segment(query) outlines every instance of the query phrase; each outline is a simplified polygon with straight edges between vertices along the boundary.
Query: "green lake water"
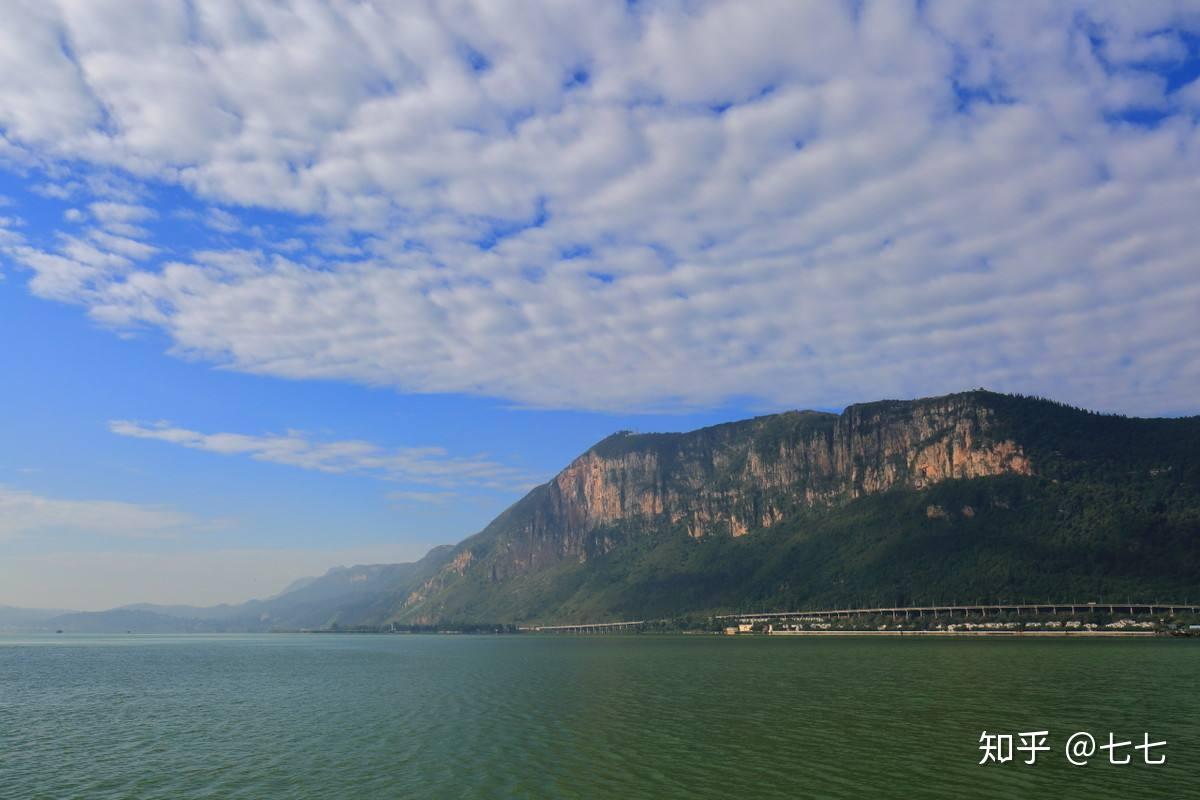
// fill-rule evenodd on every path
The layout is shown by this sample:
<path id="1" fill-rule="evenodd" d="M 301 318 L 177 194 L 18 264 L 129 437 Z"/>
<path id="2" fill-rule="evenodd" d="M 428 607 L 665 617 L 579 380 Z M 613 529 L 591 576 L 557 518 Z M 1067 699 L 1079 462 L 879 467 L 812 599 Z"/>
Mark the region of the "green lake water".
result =
<path id="1" fill-rule="evenodd" d="M 0 798 L 402 798 L 411 797 L 784 798 L 1200 798 L 1200 640 L 1033 640 L 592 636 L 409 636 L 315 635 L 213 636 L 7 636 L 0 636 Z M 1098 752 L 1086 767 L 1070 766 L 1062 748 L 1076 730 L 1142 742 L 1143 733 L 1165 742 L 1166 765 L 1147 766 L 1138 750 L 1129 766 L 1113 766 Z M 1049 731 L 1050 752 L 1039 753 L 1035 764 L 978 765 L 980 732 Z"/>

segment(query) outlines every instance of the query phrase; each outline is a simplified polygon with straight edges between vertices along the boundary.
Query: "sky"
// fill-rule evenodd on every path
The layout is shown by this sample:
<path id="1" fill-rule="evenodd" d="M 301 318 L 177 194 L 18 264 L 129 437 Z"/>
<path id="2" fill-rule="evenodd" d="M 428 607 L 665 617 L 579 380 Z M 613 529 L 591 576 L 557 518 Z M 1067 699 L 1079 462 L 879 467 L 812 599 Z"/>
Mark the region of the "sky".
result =
<path id="1" fill-rule="evenodd" d="M 1200 378 L 1200 3 L 738 2 L 162 2 L 17 0 L 0 6 L 0 605 L 93 609 L 140 601 L 205 604 L 265 596 L 332 565 L 407 560 L 463 538 L 613 430 L 680 430 L 788 408 L 840 409 L 854 402 L 933 395 L 982 386 L 1138 416 L 1197 414 Z"/>

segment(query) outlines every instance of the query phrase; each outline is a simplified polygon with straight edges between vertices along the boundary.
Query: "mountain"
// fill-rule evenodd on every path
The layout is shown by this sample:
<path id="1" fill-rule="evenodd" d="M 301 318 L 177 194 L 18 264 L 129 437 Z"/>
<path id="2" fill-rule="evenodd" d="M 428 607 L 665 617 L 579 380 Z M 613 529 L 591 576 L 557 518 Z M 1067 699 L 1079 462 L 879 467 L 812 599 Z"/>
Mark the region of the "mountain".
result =
<path id="1" fill-rule="evenodd" d="M 452 547 L 436 548 L 417 563 L 364 565 L 331 568 L 324 576 L 299 579 L 279 594 L 266 599 L 206 607 L 141 603 L 103 611 L 85 612 L 23 609 L 0 607 L 0 630 L 33 631 L 61 630 L 68 633 L 183 633 L 256 632 L 274 630 L 319 629 L 386 616 L 406 598 L 410 586 L 425 580 L 439 570 Z"/>
<path id="2" fill-rule="evenodd" d="M 436 548 L 417 563 L 338 567 L 317 578 L 303 578 L 272 598 L 206 608 L 141 604 L 111 611 L 39 617 L 30 625 L 74 631 L 251 631 L 368 625 L 576 621 L 670 617 L 724 611 L 988 601 L 1184 600 L 1200 598 L 1200 418 L 1141 419 L 1095 413 L 1046 400 L 977 390 L 948 396 L 852 405 L 840 414 L 797 410 L 682 433 L 654 434 L 617 433 L 601 441 L 461 544 Z"/>
<path id="3" fill-rule="evenodd" d="M 218 632 L 224 630 L 224 626 L 196 619 L 184 619 L 140 609 L 120 608 L 105 611 L 85 612 L 70 612 L 53 617 L 44 623 L 44 628 L 52 628 L 69 633 L 119 633 L 123 632 L 144 633 L 187 633 Z"/>
<path id="4" fill-rule="evenodd" d="M 52 618 L 68 612 L 64 610 L 19 608 L 8 606 L 0 606 L 0 631 L 21 631 L 54 629 L 45 623 Z"/>
<path id="5" fill-rule="evenodd" d="M 675 434 L 619 433 L 604 439 L 449 553 L 390 613 L 363 616 L 362 623 L 407 622 L 575 620 L 668 615 L 724 609 L 801 607 L 815 605 L 1022 598 L 1200 596 L 1200 418 L 1138 419 L 1099 414 L 1044 400 L 978 391 L 941 397 L 853 405 L 841 413 L 789 412 Z"/>
<path id="6" fill-rule="evenodd" d="M 271 629 L 326 628 L 336 624 L 354 624 L 363 619 L 377 620 L 388 615 L 407 595 L 408 587 L 426 580 L 440 569 L 452 548 L 445 546 L 433 550 L 420 561 L 413 563 L 365 565 L 333 568 L 320 578 L 296 582 L 293 589 L 266 600 L 249 602 L 236 607 L 225 617 L 225 623 L 251 630 L 266 628 Z"/>
<path id="7" fill-rule="evenodd" d="M 266 599 L 204 607 L 139 603 L 108 610 L 91 612 L 16 608 L 0 605 L 0 631 L 63 631 L 69 633 L 119 633 L 128 631 L 143 633 L 255 632 L 272 630 L 320 629 L 339 624 L 353 624 L 364 618 L 377 619 L 387 615 L 405 599 L 410 587 L 428 578 L 441 567 L 452 547 L 435 548 L 417 563 L 364 565 L 331 568 L 324 576 L 303 578 L 293 582 L 282 592 Z"/>

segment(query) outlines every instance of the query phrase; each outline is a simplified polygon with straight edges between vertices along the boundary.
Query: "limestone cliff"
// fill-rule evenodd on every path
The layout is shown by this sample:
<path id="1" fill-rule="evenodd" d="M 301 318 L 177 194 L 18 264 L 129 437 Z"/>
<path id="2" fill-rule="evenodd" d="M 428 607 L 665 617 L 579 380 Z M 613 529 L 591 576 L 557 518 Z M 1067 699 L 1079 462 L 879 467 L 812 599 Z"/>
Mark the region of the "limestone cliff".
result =
<path id="1" fill-rule="evenodd" d="M 888 401 L 852 406 L 839 415 L 812 411 L 789 412 L 678 434 L 617 434 L 603 440 L 501 515 L 481 533 L 462 543 L 454 560 L 409 595 L 404 607 L 412 609 L 468 573 L 493 584 L 567 561 L 580 562 L 607 552 L 634 536 L 652 536 L 677 529 L 693 537 L 742 536 L 773 526 L 808 508 L 832 506 L 895 488 L 921 489 L 951 478 L 972 478 L 1003 474 L 1032 474 L 1035 467 L 1020 443 L 1005 435 L 994 411 L 977 392 L 908 402 Z"/>

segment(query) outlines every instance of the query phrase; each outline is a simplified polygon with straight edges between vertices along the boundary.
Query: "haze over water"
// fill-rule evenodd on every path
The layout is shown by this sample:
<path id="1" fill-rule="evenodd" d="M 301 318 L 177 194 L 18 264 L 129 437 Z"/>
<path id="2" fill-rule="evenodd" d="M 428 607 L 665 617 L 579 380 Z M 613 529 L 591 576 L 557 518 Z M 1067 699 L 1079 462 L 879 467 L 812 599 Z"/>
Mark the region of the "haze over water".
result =
<path id="1" fill-rule="evenodd" d="M 264 635 L 260 636 L 0 636 L 0 796 L 33 798 L 760 797 L 1182 797 L 1192 790 L 1200 761 L 1196 721 L 1200 707 L 1194 684 L 1200 648 L 1192 641 L 899 640 L 670 637 Z M 1141 742 L 1143 732 L 1167 742 L 1165 766 L 1145 766 L 1136 750 L 1129 766 L 1110 766 L 1100 753 L 1085 767 L 1070 767 L 1062 752 L 1067 737 L 1077 729 Z M 980 732 L 1014 732 L 1049 729 L 1051 752 L 1039 754 L 1037 763 L 978 766 Z"/>

